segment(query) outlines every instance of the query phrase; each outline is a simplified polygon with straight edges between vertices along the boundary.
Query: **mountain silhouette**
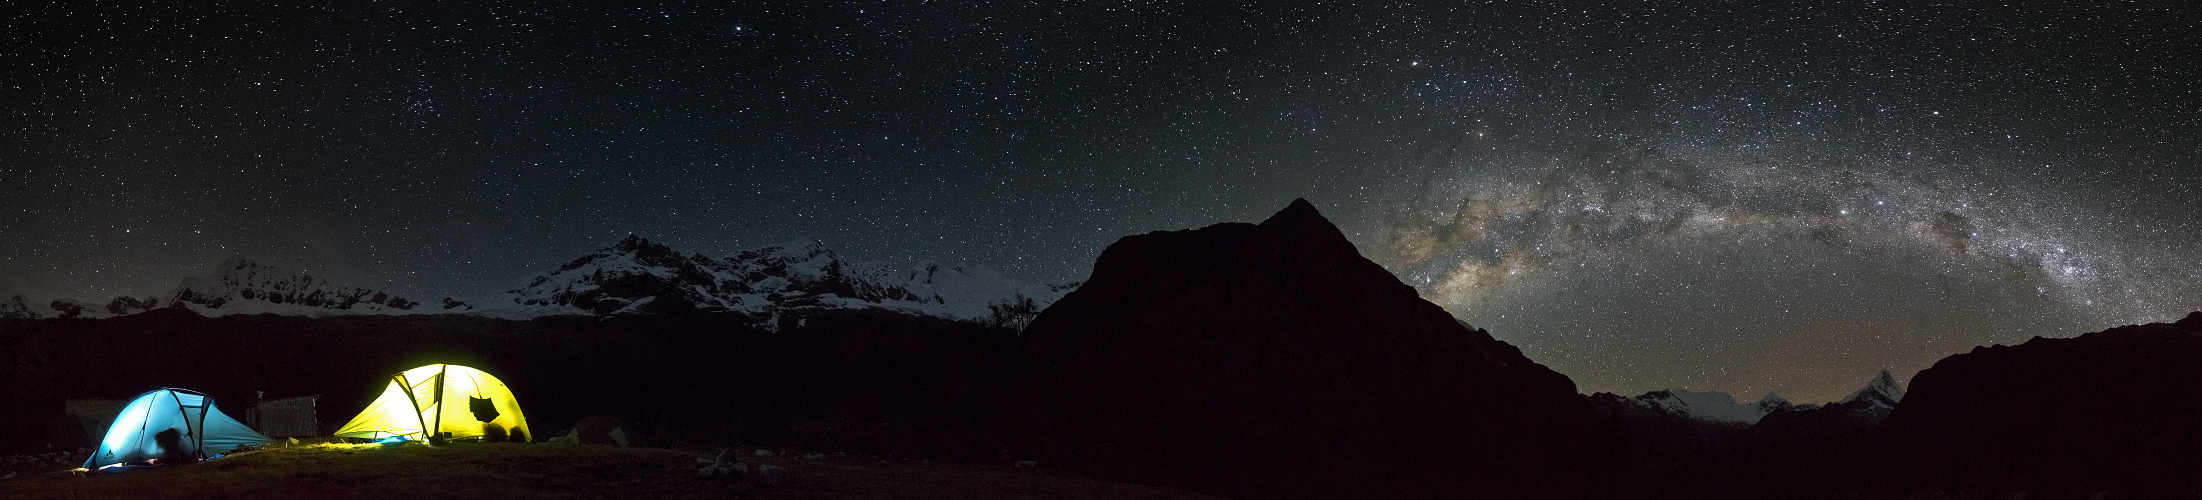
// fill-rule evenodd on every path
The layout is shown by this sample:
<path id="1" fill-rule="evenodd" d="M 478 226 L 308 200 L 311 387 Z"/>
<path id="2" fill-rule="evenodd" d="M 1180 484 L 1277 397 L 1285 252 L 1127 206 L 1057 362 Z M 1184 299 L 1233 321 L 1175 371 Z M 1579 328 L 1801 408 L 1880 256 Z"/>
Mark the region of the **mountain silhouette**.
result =
<path id="1" fill-rule="evenodd" d="M 1470 496 L 1563 498 L 1583 494 L 1600 431 L 1594 411 L 1568 378 L 1526 358 L 1518 349 L 1463 324 L 1363 255 L 1310 202 L 1297 200 L 1261 224 L 1225 223 L 1194 230 L 1156 232 L 1122 238 L 1099 255 L 1090 279 L 1036 317 L 1024 335 L 1043 373 L 1048 438 L 1073 469 L 1109 478 L 1172 486 L 1240 498 L 1426 498 Z"/>
<path id="2" fill-rule="evenodd" d="M 1945 358 L 1913 378 L 1909 392 L 1881 429 L 1883 474 L 1897 476 L 1914 489 L 2022 492 L 2079 489 L 2111 492 L 2111 498 L 2157 498 L 2190 497 L 2202 483 L 2202 396 L 2202 323 L 2201 311 L 2177 322 L 2127 326 L 2061 339 L 2036 337 L 2020 345 L 1981 347 Z"/>

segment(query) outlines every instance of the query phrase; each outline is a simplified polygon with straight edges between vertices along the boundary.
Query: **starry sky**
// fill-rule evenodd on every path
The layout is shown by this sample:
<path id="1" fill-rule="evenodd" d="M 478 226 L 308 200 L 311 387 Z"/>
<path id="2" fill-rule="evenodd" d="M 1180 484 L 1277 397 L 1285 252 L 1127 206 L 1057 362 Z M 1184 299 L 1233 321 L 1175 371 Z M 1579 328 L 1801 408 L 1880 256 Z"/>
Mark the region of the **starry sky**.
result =
<path id="1" fill-rule="evenodd" d="M 810 236 L 857 260 L 972 262 L 1036 283 L 1081 280 L 1100 250 L 1121 235 L 1261 219 L 1298 196 L 1313 200 L 1369 255 L 1441 305 L 1594 391 L 1637 393 L 1669 386 L 1816 401 L 1840 398 L 1886 367 L 1903 381 L 1938 358 L 1977 346 L 2171 319 L 2202 307 L 2202 171 L 2202 9 L 2178 2 L 1901 2 L 622 2 L 586 5 L 504 2 L 63 2 L 7 5 L 0 23 L 0 290 L 49 298 L 154 295 L 232 255 L 421 298 L 483 296 L 631 232 L 692 251 L 719 254 Z"/>

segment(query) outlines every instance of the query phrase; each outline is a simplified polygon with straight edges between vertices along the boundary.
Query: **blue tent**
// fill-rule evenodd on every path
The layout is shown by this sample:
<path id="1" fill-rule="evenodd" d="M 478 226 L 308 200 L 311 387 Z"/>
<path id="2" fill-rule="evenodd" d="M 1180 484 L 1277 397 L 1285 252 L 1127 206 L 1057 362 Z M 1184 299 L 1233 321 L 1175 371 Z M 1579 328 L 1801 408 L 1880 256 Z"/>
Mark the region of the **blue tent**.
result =
<path id="1" fill-rule="evenodd" d="M 162 453 L 155 440 L 155 434 L 174 428 L 181 433 L 181 442 L 195 458 L 205 458 L 210 453 L 224 453 L 244 447 L 267 443 L 270 439 L 216 409 L 214 398 L 189 390 L 165 388 L 140 395 L 127 404 L 115 418 L 100 442 L 98 450 L 83 464 L 87 469 L 160 457 Z"/>

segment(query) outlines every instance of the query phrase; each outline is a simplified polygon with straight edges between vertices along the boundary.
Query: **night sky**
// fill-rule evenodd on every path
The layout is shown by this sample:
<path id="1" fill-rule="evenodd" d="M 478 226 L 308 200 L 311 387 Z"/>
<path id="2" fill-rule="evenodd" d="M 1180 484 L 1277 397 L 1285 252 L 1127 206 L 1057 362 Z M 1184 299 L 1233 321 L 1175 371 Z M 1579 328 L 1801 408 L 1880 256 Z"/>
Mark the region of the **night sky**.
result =
<path id="1" fill-rule="evenodd" d="M 2202 8 L 2171 1 L 2076 7 L 2007 2 L 1412 2 L 675 3 L 595 5 L 361 1 L 325 5 L 192 2 L 7 4 L 0 23 L 0 291 L 104 301 L 115 294 L 156 295 L 232 254 L 423 299 L 484 296 L 630 233 L 714 255 L 810 236 L 856 260 L 972 262 L 1032 283 L 1082 280 L 1099 250 L 1122 235 L 1262 219 L 1298 196 L 1314 201 L 1369 255 L 1438 303 L 1597 392 L 1681 387 L 1822 402 L 1849 393 L 1886 366 L 1902 381 L 1939 358 L 1977 346 L 2175 319 L 2202 301 Z"/>

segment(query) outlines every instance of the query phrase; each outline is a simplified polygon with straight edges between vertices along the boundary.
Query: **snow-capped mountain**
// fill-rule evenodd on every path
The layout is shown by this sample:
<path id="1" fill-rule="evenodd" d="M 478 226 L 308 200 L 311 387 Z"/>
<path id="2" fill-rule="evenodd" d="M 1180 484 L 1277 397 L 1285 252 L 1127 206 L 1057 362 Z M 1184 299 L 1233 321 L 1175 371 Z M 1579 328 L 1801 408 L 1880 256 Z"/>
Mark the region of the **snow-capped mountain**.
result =
<path id="1" fill-rule="evenodd" d="M 1791 411 L 1779 411 L 1767 415 L 1753 429 L 1761 438 L 1778 441 L 1806 436 L 1848 432 L 1860 432 L 1878 427 L 1893 411 L 1906 392 L 1884 368 L 1865 386 L 1842 400 L 1816 408 L 1801 408 Z"/>
<path id="2" fill-rule="evenodd" d="M 233 256 L 214 267 L 210 276 L 185 278 L 165 296 L 167 307 L 186 308 L 206 316 L 267 313 L 315 316 L 334 314 L 417 314 L 438 312 L 398 295 L 376 290 L 339 285 L 307 273 L 289 271 Z"/>
<path id="3" fill-rule="evenodd" d="M 1610 414 L 1650 414 L 1748 426 L 1756 423 L 1765 416 L 1776 411 L 1789 410 L 1797 407 L 1774 393 L 1769 393 L 1757 401 L 1748 403 L 1738 402 L 1732 395 L 1717 391 L 1700 392 L 1681 389 L 1669 389 L 1649 392 L 1635 397 L 1622 397 L 1607 393 L 1592 395 L 1592 401 Z"/>
<path id="4" fill-rule="evenodd" d="M 43 304 L 36 304 L 25 296 L 20 294 L 16 294 L 4 300 L 0 300 L 0 319 L 35 319 L 51 317 L 54 310 Z"/>
<path id="5" fill-rule="evenodd" d="M 1654 391 L 1636 397 L 1623 397 L 1607 393 L 1595 393 L 1589 398 L 1606 413 L 1630 418 L 1667 417 L 1685 417 L 1703 421 L 1755 425 L 1769 415 L 1779 413 L 1841 413 L 1848 419 L 1877 425 L 1903 398 L 1905 391 L 1887 370 L 1882 370 L 1865 386 L 1842 399 L 1825 405 L 1791 403 L 1771 392 L 1754 403 L 1740 403 L 1727 393 L 1715 391 L 1702 392 L 1677 389 Z"/>
<path id="6" fill-rule="evenodd" d="M 695 312 L 725 312 L 751 315 L 769 329 L 804 320 L 801 313 L 835 309 L 877 309 L 1018 328 L 1077 285 L 1025 285 L 986 267 L 959 267 L 923 261 L 910 269 L 897 269 L 876 263 L 848 261 L 810 239 L 715 258 L 684 252 L 632 235 L 487 298 L 470 302 L 446 298 L 431 306 L 390 292 L 341 285 L 307 273 L 289 271 L 238 257 L 223 260 L 206 276 L 185 277 L 163 297 L 117 297 L 103 305 L 68 299 L 45 301 L 16 295 L 0 301 L 0 318 L 105 318 L 161 308 L 185 308 L 206 316 L 266 313 L 313 316 L 344 314 L 470 314 L 509 318 L 525 318 L 553 315 L 599 315 Z"/>
<path id="7" fill-rule="evenodd" d="M 60 299 L 48 301 L 33 300 L 20 293 L 0 301 L 0 319 L 82 318 L 95 319 L 136 313 L 152 309 L 155 304 L 162 303 L 160 299 L 153 297 L 140 298 L 124 296 L 114 298 L 103 306 L 72 299 Z"/>
<path id="8" fill-rule="evenodd" d="M 381 291 L 339 285 L 309 274 L 288 271 L 240 257 L 232 257 L 216 265 L 207 276 L 187 276 L 162 297 L 114 297 L 103 305 L 71 299 L 40 301 L 18 294 L 0 302 L 0 318 L 27 319 L 52 318 L 105 318 L 138 313 L 160 308 L 184 308 L 206 316 L 267 313 L 313 316 L 336 314 L 418 314 L 436 312 L 404 297 Z"/>
<path id="9" fill-rule="evenodd" d="M 1896 382 L 1888 371 L 1884 369 L 1866 386 L 1837 402 L 1838 404 L 1856 401 L 1866 401 L 1871 405 L 1893 409 L 1896 405 L 1905 396 L 1905 389 Z"/>
<path id="10" fill-rule="evenodd" d="M 809 239 L 742 252 L 719 258 L 679 250 L 633 235 L 582 256 L 491 297 L 469 305 L 471 313 L 507 317 L 524 317 L 565 314 L 594 315 L 695 312 L 726 312 L 759 315 L 767 326 L 776 326 L 787 313 L 823 309 L 874 308 L 1017 327 L 1076 285 L 1024 285 L 986 267 L 955 267 L 925 261 L 910 269 L 895 269 L 878 263 L 849 261 Z"/>

